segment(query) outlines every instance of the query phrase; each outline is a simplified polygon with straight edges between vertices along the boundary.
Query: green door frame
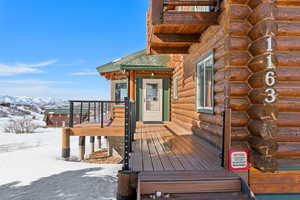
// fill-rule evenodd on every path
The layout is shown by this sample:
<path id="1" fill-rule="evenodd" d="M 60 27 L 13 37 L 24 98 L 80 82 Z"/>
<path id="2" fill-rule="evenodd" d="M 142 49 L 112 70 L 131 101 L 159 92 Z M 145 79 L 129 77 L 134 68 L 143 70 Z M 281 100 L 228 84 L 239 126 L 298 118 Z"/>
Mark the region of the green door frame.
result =
<path id="1" fill-rule="evenodd" d="M 142 100 L 142 94 L 143 79 L 162 79 L 163 81 L 163 106 L 162 117 L 163 121 L 170 121 L 170 78 L 161 78 L 157 77 L 153 78 L 149 78 L 137 77 L 136 80 L 136 101 L 137 121 L 143 121 L 143 117 Z"/>

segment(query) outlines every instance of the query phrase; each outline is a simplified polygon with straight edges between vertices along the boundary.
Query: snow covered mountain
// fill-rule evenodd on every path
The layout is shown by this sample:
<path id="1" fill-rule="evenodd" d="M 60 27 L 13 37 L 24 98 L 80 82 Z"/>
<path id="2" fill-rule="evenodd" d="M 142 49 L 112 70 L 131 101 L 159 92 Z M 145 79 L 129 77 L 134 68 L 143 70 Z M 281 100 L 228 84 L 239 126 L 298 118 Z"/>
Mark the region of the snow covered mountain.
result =
<path id="1" fill-rule="evenodd" d="M 68 105 L 68 101 L 62 99 L 52 98 L 53 97 L 42 98 L 38 97 L 38 98 L 22 96 L 16 96 L 0 95 L 0 103 L 4 103 L 19 104 L 29 105 L 48 106 L 61 106 Z"/>

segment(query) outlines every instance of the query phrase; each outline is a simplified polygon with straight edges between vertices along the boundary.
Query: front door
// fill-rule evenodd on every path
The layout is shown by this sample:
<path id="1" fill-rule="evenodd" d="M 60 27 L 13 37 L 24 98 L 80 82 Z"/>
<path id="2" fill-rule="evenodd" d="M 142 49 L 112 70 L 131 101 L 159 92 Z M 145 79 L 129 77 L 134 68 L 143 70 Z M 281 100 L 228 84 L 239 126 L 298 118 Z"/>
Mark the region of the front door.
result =
<path id="1" fill-rule="evenodd" d="M 163 91 L 162 89 L 163 83 L 162 79 L 143 79 L 143 121 L 162 121 L 162 115 L 163 103 L 162 98 L 163 100 Z"/>

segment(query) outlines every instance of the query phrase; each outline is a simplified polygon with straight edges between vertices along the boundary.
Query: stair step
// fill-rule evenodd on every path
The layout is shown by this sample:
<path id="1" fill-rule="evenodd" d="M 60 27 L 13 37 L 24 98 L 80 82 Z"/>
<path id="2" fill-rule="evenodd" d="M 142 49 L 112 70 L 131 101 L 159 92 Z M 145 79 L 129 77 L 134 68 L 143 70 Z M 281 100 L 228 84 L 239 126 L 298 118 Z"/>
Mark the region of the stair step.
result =
<path id="1" fill-rule="evenodd" d="M 214 192 L 241 192 L 241 184 L 240 177 L 228 171 L 220 171 L 187 171 L 165 172 L 143 172 L 139 174 L 139 192 L 141 195 L 148 194 L 152 194 L 158 191 L 164 193 L 170 193 L 174 194 L 183 193 L 200 193 L 207 192 L 205 193 Z"/>
<path id="2" fill-rule="evenodd" d="M 168 198 L 159 198 L 155 200 L 249 200 L 249 197 L 246 195 L 239 192 L 234 192 L 230 193 L 207 193 L 189 194 L 173 194 Z M 142 200 L 149 200 L 152 198 L 147 197 L 143 197 Z"/>

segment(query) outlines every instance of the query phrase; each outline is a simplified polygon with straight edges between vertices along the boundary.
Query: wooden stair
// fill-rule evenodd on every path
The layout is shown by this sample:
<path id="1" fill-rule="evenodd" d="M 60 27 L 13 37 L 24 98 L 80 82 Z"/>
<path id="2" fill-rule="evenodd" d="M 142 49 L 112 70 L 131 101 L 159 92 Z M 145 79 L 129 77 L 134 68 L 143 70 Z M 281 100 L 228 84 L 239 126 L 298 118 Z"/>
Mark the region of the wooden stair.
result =
<path id="1" fill-rule="evenodd" d="M 152 195 L 158 192 L 163 194 L 164 198 L 156 198 L 161 199 L 169 200 L 173 199 L 180 200 L 186 199 L 187 200 L 227 200 L 231 199 L 244 200 L 249 199 L 248 195 L 242 193 L 242 182 L 240 177 L 228 171 L 222 170 L 207 171 L 205 170 L 203 171 L 174 171 L 170 172 L 166 171 L 160 172 L 142 172 L 139 174 L 137 196 L 144 200 L 150 199 Z"/>

